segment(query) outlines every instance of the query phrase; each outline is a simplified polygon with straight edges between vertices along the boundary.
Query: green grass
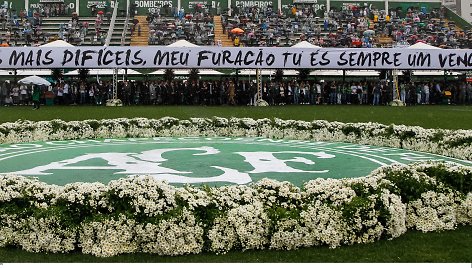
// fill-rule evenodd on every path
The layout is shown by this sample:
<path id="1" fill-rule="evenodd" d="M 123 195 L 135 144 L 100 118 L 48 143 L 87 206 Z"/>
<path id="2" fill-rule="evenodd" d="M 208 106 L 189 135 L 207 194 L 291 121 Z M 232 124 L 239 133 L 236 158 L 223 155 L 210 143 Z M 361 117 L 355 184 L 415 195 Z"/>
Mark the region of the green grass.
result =
<path id="1" fill-rule="evenodd" d="M 216 116 L 225 117 L 278 118 L 310 121 L 316 119 L 345 122 L 377 122 L 387 124 L 393 124 L 418 125 L 426 128 L 463 129 L 472 129 L 472 106 L 422 106 L 400 107 L 342 105 L 338 106 L 319 105 L 317 106 L 278 106 L 274 107 L 222 106 L 147 106 L 113 107 L 80 106 L 44 107 L 34 111 L 29 107 L 0 107 L 0 122 L 11 122 L 19 119 L 36 121 L 60 118 L 67 121 L 74 120 L 113 118 L 124 117 L 138 117 L 159 118 L 165 116 L 171 116 L 186 120 L 191 117 L 211 117 Z"/>
<path id="2" fill-rule="evenodd" d="M 128 117 L 140 117 L 157 118 L 169 116 L 185 119 L 192 117 L 238 117 L 295 119 L 310 121 L 316 119 L 346 122 L 377 122 L 387 124 L 417 125 L 427 128 L 472 129 L 472 106 L 425 106 L 401 107 L 344 106 L 320 106 L 243 107 L 163 106 L 101 107 L 88 106 L 84 107 L 73 106 L 63 107 L 42 107 L 34 112 L 30 107 L 0 107 L 0 122 L 12 122 L 19 119 L 36 121 L 60 118 L 67 121 L 74 120 Z M 261 251 L 231 252 L 225 255 L 205 254 L 172 257 L 147 254 L 130 254 L 107 258 L 99 258 L 79 253 L 57 254 L 30 253 L 14 248 L 0 248 L 0 263 L 5 262 L 472 262 L 472 226 L 465 226 L 453 231 L 434 233 L 423 233 L 411 231 L 399 238 L 389 241 L 383 240 L 372 244 L 348 246 L 332 249 L 324 247 L 306 248 L 293 251 L 275 251 L 267 250 Z"/>
<path id="3" fill-rule="evenodd" d="M 323 247 L 306 248 L 290 251 L 282 251 L 264 250 L 240 252 L 239 251 L 231 252 L 225 255 L 219 255 L 207 253 L 196 255 L 178 256 L 172 257 L 147 254 L 128 254 L 107 258 L 99 258 L 79 253 L 57 254 L 28 253 L 18 249 L 10 248 L 0 248 L 0 262 L 124 262 L 174 262 L 178 263 L 193 262 L 331 262 L 449 262 L 457 262 L 468 263 L 472 262 L 472 226 L 463 226 L 454 231 L 430 233 L 423 233 L 415 231 L 411 231 L 399 238 L 390 241 L 384 240 L 369 244 L 362 244 L 350 246 L 344 246 L 334 249 Z"/>

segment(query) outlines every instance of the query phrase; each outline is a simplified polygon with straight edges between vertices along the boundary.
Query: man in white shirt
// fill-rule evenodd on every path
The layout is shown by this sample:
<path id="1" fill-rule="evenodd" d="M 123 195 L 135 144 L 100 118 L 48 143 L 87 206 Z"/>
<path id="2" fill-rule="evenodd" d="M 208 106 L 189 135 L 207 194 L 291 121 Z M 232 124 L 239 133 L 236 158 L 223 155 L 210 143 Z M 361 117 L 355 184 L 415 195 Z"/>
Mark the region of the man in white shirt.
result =
<path id="1" fill-rule="evenodd" d="M 321 84 L 317 82 L 315 85 L 316 94 L 315 98 L 316 98 L 315 100 L 316 104 L 321 104 L 321 95 L 322 93 L 321 88 Z"/>
<path id="2" fill-rule="evenodd" d="M 430 90 L 428 83 L 425 83 L 423 89 L 423 93 L 425 97 L 424 101 L 426 103 L 424 104 L 429 104 Z"/>
<path id="3" fill-rule="evenodd" d="M 18 85 L 14 85 L 14 87 L 13 87 L 11 92 L 12 100 L 13 105 L 15 105 L 19 104 L 19 93 L 20 91 Z"/>
<path id="4" fill-rule="evenodd" d="M 23 105 L 28 105 L 29 97 L 28 98 L 27 86 L 25 85 L 21 85 L 20 88 L 20 104 Z"/>
<path id="5" fill-rule="evenodd" d="M 151 82 L 148 87 L 149 91 L 150 104 L 151 104 L 155 105 L 157 100 L 157 94 L 156 87 L 154 83 L 155 82 Z"/>
<path id="6" fill-rule="evenodd" d="M 69 83 L 65 82 L 64 84 L 63 91 L 63 96 L 64 104 L 68 105 L 70 100 L 69 89 L 70 88 Z"/>
<path id="7" fill-rule="evenodd" d="M 63 85 L 60 83 L 59 82 L 56 88 L 57 93 L 56 91 L 57 104 L 62 105 L 63 105 L 64 101 L 63 96 Z"/>

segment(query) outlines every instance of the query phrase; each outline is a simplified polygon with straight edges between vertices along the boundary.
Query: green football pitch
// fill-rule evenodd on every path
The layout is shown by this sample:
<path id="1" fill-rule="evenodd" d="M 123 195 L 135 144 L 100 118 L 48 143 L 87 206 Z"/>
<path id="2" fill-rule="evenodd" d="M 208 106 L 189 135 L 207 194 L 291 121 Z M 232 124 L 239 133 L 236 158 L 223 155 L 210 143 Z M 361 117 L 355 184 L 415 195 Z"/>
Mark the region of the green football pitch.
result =
<path id="1" fill-rule="evenodd" d="M 49 120 L 59 118 L 67 121 L 76 120 L 112 118 L 124 117 L 128 118 L 137 117 L 158 118 L 166 116 L 170 116 L 182 119 L 187 119 L 193 117 L 211 117 L 215 116 L 226 117 L 275 118 L 301 120 L 309 121 L 316 120 L 322 120 L 346 122 L 377 122 L 385 124 L 400 124 L 421 126 L 427 128 L 461 129 L 472 129 L 472 106 L 426 106 L 428 105 L 402 107 L 368 106 L 342 105 L 336 106 L 323 105 L 311 106 L 304 105 L 293 106 L 286 106 L 257 107 L 243 106 L 129 106 L 125 107 L 69 106 L 43 106 L 38 110 L 32 110 L 32 107 L 21 106 L 17 107 L 0 107 L 0 122 L 12 122 L 19 119 L 36 121 L 41 120 Z"/>

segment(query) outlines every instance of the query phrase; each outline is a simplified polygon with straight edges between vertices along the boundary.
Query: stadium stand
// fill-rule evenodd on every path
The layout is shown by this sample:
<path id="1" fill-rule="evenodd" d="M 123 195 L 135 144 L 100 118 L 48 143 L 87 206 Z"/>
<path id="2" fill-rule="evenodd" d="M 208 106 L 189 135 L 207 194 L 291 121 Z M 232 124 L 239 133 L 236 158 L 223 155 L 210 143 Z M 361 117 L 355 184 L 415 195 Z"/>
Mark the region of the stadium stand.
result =
<path id="1" fill-rule="evenodd" d="M 209 14 L 208 9 L 196 8 L 194 12 L 186 12 L 182 9 L 173 17 L 165 17 L 161 15 L 159 11 L 149 14 L 146 19 L 149 26 L 149 45 L 168 45 L 178 40 L 183 39 L 200 46 L 203 45 L 214 45 L 214 21 L 213 16 Z"/>
<path id="2" fill-rule="evenodd" d="M 15 12 L 4 8 L 0 10 L 0 16 L 1 26 L 0 33 L 2 44 L 10 46 L 37 46 L 59 39 L 64 40 L 74 45 L 103 45 L 108 30 L 110 26 L 110 17 L 103 14 L 99 14 L 95 17 L 79 17 L 75 12 L 71 12 L 69 16 L 64 16 L 66 11 L 59 13 L 51 13 L 45 9 L 40 11 L 36 10 L 31 10 L 30 15 L 23 11 Z M 114 29 L 110 45 L 121 45 L 121 37 L 124 27 L 125 17 L 118 17 L 115 22 Z M 131 41 L 131 32 L 125 37 L 125 45 L 129 45 Z"/>
<path id="3" fill-rule="evenodd" d="M 241 46 L 291 46 L 301 41 L 307 41 L 313 44 L 324 47 L 388 47 L 400 45 L 411 45 L 419 41 L 443 48 L 466 48 L 471 47 L 471 31 L 466 32 L 444 17 L 445 10 L 439 9 L 426 13 L 422 10 L 411 8 L 403 12 L 399 9 L 391 11 L 387 14 L 384 10 L 370 9 L 366 6 L 351 5 L 348 10 L 326 12 L 321 16 L 312 7 L 300 8 L 293 7 L 290 15 L 280 14 L 270 6 L 262 9 L 256 6 L 250 7 L 237 8 L 232 11 L 234 16 L 222 15 L 222 24 L 229 37 L 234 41 L 237 37 Z M 233 28 L 242 28 L 244 33 L 230 33 Z"/>
<path id="4" fill-rule="evenodd" d="M 154 9 L 147 15 L 137 14 L 132 10 L 127 14 L 123 11 L 114 23 L 110 45 L 168 45 L 182 38 L 196 45 L 242 46 L 291 46 L 302 41 L 324 47 L 378 47 L 409 46 L 419 41 L 443 48 L 472 48 L 472 31 L 458 26 L 455 22 L 446 18 L 444 9 L 434 9 L 429 12 L 415 8 L 391 10 L 388 14 L 378 9 L 353 5 L 344 10 L 316 10 L 309 6 L 293 6 L 288 14 L 281 13 L 270 6 L 264 7 L 253 6 L 239 7 L 224 11 L 219 15 L 214 15 L 204 6 L 200 5 L 191 10 Z M 216 80 L 202 81 L 196 71 L 192 79 L 189 74 L 187 79 L 176 79 L 170 70 L 161 77 L 150 77 L 142 80 L 130 81 L 126 80 L 118 83 L 118 96 L 125 105 L 153 104 L 182 105 L 241 105 L 254 104 L 256 88 L 252 78 L 231 74 Z M 110 25 L 109 13 L 96 11 L 95 16 L 80 16 L 60 5 L 52 5 L 48 8 L 26 12 L 0 8 L 0 34 L 3 45 L 20 46 L 36 46 L 58 39 L 62 39 L 74 45 L 102 45 Z M 303 77 L 300 70 L 298 79 L 283 79 L 284 72 L 274 73 L 262 83 L 262 97 L 271 105 L 298 104 L 303 105 L 340 104 L 384 105 L 396 97 L 390 85 L 379 77 L 347 79 L 343 78 L 328 79 L 321 76 Z M 461 78 L 451 81 L 445 75 L 428 81 L 412 78 L 412 72 L 403 72 L 399 92 L 401 100 L 410 105 L 447 103 L 462 104 L 472 104 L 472 85 Z M 65 79 L 59 75 L 58 81 L 49 89 L 55 97 L 52 103 L 62 105 L 101 105 L 111 98 L 113 83 L 98 77 L 87 80 L 88 72 L 82 72 L 82 79 Z M 5 81 L 0 86 L 0 105 L 25 105 L 32 98 L 30 89 Z M 235 28 L 243 29 L 238 33 L 233 32 Z M 130 22 L 124 33 L 127 18 Z"/>

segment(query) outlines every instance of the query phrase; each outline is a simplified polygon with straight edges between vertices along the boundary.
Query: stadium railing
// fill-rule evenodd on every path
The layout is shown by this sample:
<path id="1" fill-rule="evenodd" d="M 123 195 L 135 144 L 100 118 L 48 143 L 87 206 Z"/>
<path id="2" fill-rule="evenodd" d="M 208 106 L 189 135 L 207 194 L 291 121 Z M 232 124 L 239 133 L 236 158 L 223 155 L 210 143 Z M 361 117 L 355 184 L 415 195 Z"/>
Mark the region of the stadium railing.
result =
<path id="1" fill-rule="evenodd" d="M 455 22 L 458 26 L 462 28 L 463 30 L 472 29 L 472 24 L 470 23 L 462 17 L 457 14 L 452 10 L 447 7 L 445 7 L 446 9 L 446 18 L 450 20 Z"/>
<path id="2" fill-rule="evenodd" d="M 122 34 L 121 41 L 121 46 L 125 46 L 127 33 L 128 33 L 129 23 L 130 18 L 130 14 L 128 11 L 127 13 Z"/>
<path id="3" fill-rule="evenodd" d="M 114 8 L 113 12 L 112 17 L 108 31 L 107 36 L 105 43 L 105 46 L 109 46 L 109 45 L 111 41 L 114 29 L 114 27 L 118 11 L 119 2 L 117 1 L 115 1 L 114 4 Z"/>

